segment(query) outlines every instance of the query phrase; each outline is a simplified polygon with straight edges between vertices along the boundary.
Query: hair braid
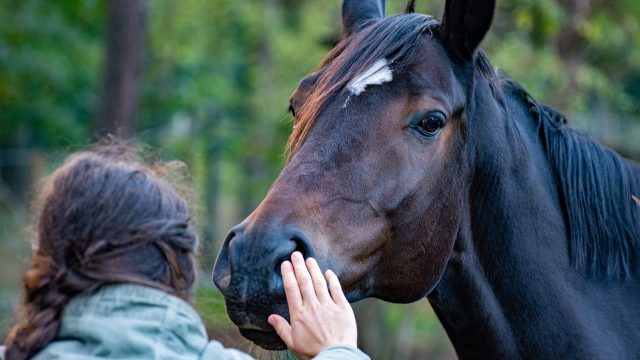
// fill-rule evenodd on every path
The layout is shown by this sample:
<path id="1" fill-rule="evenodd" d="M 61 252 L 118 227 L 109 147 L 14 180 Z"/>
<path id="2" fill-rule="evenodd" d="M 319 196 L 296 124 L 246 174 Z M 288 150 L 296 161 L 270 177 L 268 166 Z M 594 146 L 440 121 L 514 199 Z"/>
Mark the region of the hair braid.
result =
<path id="1" fill-rule="evenodd" d="M 78 288 L 64 284 L 67 270 L 57 268 L 51 261 L 50 257 L 38 255 L 34 258 L 30 269 L 25 273 L 24 280 L 25 302 L 19 323 L 12 329 L 7 338 L 6 360 L 20 360 L 29 358 L 46 345 L 54 338 L 59 327 L 64 308 L 72 296 L 78 293 Z"/>

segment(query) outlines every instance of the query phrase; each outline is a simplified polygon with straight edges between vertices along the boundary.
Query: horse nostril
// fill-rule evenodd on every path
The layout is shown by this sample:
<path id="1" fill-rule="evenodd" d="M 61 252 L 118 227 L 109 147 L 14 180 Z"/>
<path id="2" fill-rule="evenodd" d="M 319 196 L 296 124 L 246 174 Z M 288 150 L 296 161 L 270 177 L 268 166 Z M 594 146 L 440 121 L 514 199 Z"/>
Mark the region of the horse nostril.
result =
<path id="1" fill-rule="evenodd" d="M 305 259 L 310 257 L 314 257 L 314 251 L 310 241 L 302 232 L 295 231 L 288 236 L 288 240 L 282 243 L 277 252 L 274 267 L 274 271 L 271 283 L 272 289 L 284 296 L 284 291 L 282 282 L 281 265 L 284 261 L 290 261 L 291 254 L 296 251 L 300 251 Z"/>
<path id="2" fill-rule="evenodd" d="M 295 242 L 295 251 L 301 252 L 304 258 L 315 257 L 313 249 L 309 240 L 307 237 L 300 233 L 301 234 L 296 234 L 291 237 L 291 241 Z"/>
<path id="3" fill-rule="evenodd" d="M 288 241 L 280 247 L 279 252 L 277 255 L 275 266 L 275 270 L 280 274 L 280 267 L 283 261 L 290 260 L 291 253 L 298 251 L 302 254 L 305 259 L 314 256 L 314 252 L 310 242 L 307 237 L 303 234 L 296 231 L 294 234 L 290 235 Z"/>
<path id="4" fill-rule="evenodd" d="M 223 292 L 229 287 L 231 278 L 231 250 L 229 245 L 231 241 L 236 235 L 236 231 L 232 230 L 226 237 L 224 241 L 215 263 L 213 269 L 212 277 L 214 282 L 219 289 Z"/>

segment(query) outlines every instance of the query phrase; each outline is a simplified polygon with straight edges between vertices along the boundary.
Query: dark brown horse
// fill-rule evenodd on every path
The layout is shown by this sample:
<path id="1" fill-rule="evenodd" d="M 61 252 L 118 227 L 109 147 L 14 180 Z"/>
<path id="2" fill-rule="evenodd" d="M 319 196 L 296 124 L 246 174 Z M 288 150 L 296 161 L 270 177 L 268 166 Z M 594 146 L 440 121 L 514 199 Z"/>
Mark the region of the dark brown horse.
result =
<path id="1" fill-rule="evenodd" d="M 313 74 L 302 80 L 290 102 L 296 121 L 290 141 L 290 159 L 262 203 L 248 218 L 229 232 L 215 266 L 213 278 L 225 297 L 229 316 L 245 336 L 265 348 L 278 349 L 284 346 L 266 320 L 270 313 L 288 314 L 278 265 L 295 250 L 317 258 L 322 267 L 336 271 L 351 302 L 370 296 L 401 304 L 428 297 L 461 358 L 628 359 L 640 357 L 640 210 L 631 196 L 640 194 L 640 168 L 567 126 L 563 114 L 537 102 L 513 80 L 498 77 L 478 46 L 490 26 L 495 8 L 494 0 L 447 0 L 443 21 L 412 12 L 412 2 L 406 14 L 384 18 L 384 1 L 346 0 L 343 5 L 344 37 Z"/>

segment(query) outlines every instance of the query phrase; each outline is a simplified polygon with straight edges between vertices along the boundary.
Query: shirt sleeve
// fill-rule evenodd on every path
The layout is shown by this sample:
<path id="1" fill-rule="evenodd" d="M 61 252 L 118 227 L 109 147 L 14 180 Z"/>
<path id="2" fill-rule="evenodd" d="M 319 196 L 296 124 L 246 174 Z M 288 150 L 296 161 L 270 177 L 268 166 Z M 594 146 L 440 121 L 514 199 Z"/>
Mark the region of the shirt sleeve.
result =
<path id="1" fill-rule="evenodd" d="M 334 345 L 327 348 L 320 352 L 313 360 L 370 360 L 370 357 L 360 350 L 350 345 L 342 344 Z"/>
<path id="2" fill-rule="evenodd" d="M 254 360 L 256 359 L 245 353 L 235 349 L 225 348 L 220 342 L 216 341 L 210 341 L 207 345 L 205 349 L 200 357 L 200 360 Z"/>

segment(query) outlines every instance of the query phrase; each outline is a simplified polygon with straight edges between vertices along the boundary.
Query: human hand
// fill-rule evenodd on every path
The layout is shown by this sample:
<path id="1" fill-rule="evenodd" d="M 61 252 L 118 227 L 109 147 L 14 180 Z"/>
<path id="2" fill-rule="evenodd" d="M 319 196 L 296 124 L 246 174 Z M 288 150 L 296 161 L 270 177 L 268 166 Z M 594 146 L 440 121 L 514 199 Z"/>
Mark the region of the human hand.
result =
<path id="1" fill-rule="evenodd" d="M 281 266 L 282 277 L 289 308 L 291 324 L 280 315 L 274 314 L 269 316 L 268 321 L 275 329 L 277 333 L 287 346 L 295 355 L 304 360 L 312 358 L 327 347 L 336 344 L 346 344 L 357 347 L 357 330 L 355 317 L 352 309 L 343 292 L 337 277 L 330 269 L 323 275 L 315 259 L 309 258 L 305 261 L 300 252 L 294 252 L 291 257 L 291 262 L 285 260 Z"/>

